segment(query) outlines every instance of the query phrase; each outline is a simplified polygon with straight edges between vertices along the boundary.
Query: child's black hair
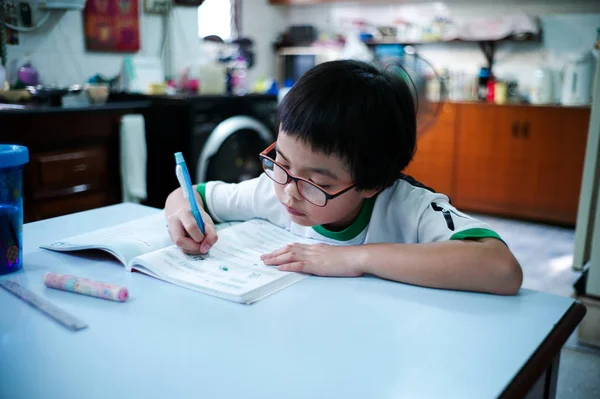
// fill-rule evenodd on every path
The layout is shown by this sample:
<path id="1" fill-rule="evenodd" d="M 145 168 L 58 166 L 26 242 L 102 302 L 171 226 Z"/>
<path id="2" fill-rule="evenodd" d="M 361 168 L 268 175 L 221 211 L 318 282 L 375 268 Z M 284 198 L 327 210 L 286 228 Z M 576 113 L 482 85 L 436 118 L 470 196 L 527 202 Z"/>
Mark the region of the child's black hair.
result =
<path id="1" fill-rule="evenodd" d="M 280 132 L 297 137 L 316 151 L 337 155 L 347 162 L 357 189 L 383 189 L 393 184 L 399 177 L 401 172 L 413 158 L 416 140 L 416 122 L 415 107 L 408 81 L 397 74 L 388 73 L 364 62 L 348 60 L 341 60 L 319 64 L 304 74 L 286 95 L 279 107 L 277 118 Z"/>

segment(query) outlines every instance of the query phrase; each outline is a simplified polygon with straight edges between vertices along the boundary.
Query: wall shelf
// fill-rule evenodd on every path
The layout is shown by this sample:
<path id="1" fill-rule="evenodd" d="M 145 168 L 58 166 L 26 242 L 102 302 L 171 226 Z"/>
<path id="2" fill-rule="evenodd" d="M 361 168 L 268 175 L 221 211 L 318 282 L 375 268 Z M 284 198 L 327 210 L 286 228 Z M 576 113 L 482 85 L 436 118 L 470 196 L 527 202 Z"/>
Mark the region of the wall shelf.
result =
<path id="1" fill-rule="evenodd" d="M 393 39 L 385 40 L 370 40 L 365 42 L 368 46 L 373 47 L 380 45 L 394 45 L 415 46 L 437 44 L 477 43 L 482 51 L 488 63 L 488 67 L 492 70 L 494 62 L 494 57 L 497 44 L 510 42 L 517 43 L 523 42 L 534 43 L 541 43 L 542 39 L 541 30 L 539 34 L 528 34 L 517 36 L 513 35 L 497 40 L 469 40 L 455 39 L 451 40 L 409 41 L 400 41 Z"/>
<path id="2" fill-rule="evenodd" d="M 389 44 L 411 45 L 434 44 L 468 43 L 489 42 L 541 42 L 541 33 L 539 34 L 526 34 L 518 36 L 514 35 L 508 36 L 500 39 L 492 40 L 465 40 L 461 39 L 443 40 L 433 40 L 411 41 L 402 41 L 394 39 L 372 40 L 364 42 L 370 46 L 374 45 Z"/>

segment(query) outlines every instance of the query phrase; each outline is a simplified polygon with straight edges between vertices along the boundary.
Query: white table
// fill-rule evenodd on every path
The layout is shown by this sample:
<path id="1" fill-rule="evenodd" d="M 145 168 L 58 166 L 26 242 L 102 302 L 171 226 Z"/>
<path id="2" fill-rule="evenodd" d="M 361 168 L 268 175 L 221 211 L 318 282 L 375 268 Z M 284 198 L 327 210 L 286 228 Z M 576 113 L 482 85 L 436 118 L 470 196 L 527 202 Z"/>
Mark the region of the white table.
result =
<path id="1" fill-rule="evenodd" d="M 0 278 L 14 280 L 89 323 L 88 329 L 72 332 L 0 288 L 0 398 L 401 398 L 481 398 L 522 396 L 528 391 L 533 395 L 539 387 L 551 390 L 556 381 L 557 357 L 564 342 L 583 316 L 584 308 L 572 299 L 522 289 L 517 296 L 508 297 L 422 288 L 370 277 L 352 278 L 326 278 L 310 277 L 250 306 L 208 296 L 135 273 L 128 273 L 119 263 L 103 253 L 67 254 L 38 249 L 40 244 L 152 214 L 158 210 L 128 203 L 24 225 L 24 269 Z M 41 279 L 46 271 L 72 274 L 128 286 L 131 298 L 123 304 L 46 288 Z"/>

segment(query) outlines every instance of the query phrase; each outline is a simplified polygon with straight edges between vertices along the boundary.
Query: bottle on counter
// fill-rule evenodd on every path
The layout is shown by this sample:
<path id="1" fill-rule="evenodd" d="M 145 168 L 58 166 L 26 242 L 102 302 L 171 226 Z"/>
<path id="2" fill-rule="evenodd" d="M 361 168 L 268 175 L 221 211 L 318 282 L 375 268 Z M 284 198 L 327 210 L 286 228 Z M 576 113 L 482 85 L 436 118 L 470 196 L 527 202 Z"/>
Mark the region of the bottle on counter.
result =
<path id="1" fill-rule="evenodd" d="M 506 83 L 501 81 L 496 81 L 494 87 L 494 103 L 500 105 L 504 105 L 507 101 L 507 97 L 508 87 Z"/>
<path id="2" fill-rule="evenodd" d="M 242 57 L 238 57 L 234 62 L 231 68 L 231 93 L 234 95 L 242 95 L 247 94 L 248 90 L 247 85 L 247 61 Z"/>
<path id="3" fill-rule="evenodd" d="M 478 75 L 473 74 L 469 76 L 466 80 L 464 91 L 465 95 L 464 99 L 468 101 L 475 101 L 478 99 L 479 91 L 479 80 Z"/>
<path id="4" fill-rule="evenodd" d="M 25 55 L 23 65 L 19 68 L 18 73 L 18 77 L 16 85 L 15 85 L 17 89 L 23 89 L 28 86 L 37 86 L 40 82 L 39 78 L 39 74 L 36 68 L 32 64 L 30 60 L 29 55 Z"/>
<path id="5" fill-rule="evenodd" d="M 487 82 L 486 87 L 485 95 L 485 99 L 488 103 L 492 103 L 494 102 L 495 92 L 495 80 L 492 74 L 490 77 Z"/>
<path id="6" fill-rule="evenodd" d="M 442 88 L 441 79 L 436 75 L 434 74 L 426 77 L 425 93 L 425 97 L 428 101 L 433 102 L 437 102 L 441 101 L 442 95 Z"/>
<path id="7" fill-rule="evenodd" d="M 489 68 L 483 66 L 480 70 L 478 78 L 478 94 L 477 96 L 479 100 L 486 100 L 487 94 L 487 86 L 491 76 L 491 72 Z"/>
<path id="8" fill-rule="evenodd" d="M 507 102 L 513 103 L 517 103 L 520 102 L 519 93 L 519 88 L 518 81 L 516 80 L 511 80 L 507 82 Z"/>
<path id="9" fill-rule="evenodd" d="M 450 79 L 450 71 L 446 68 L 441 68 L 437 71 L 438 77 L 439 75 L 440 94 L 439 96 L 441 101 L 448 99 L 451 84 Z"/>
<path id="10" fill-rule="evenodd" d="M 203 95 L 223 95 L 227 93 L 227 87 L 228 83 L 227 78 L 227 70 L 226 66 L 215 62 L 207 62 L 201 64 L 198 66 L 199 86 L 199 93 Z"/>

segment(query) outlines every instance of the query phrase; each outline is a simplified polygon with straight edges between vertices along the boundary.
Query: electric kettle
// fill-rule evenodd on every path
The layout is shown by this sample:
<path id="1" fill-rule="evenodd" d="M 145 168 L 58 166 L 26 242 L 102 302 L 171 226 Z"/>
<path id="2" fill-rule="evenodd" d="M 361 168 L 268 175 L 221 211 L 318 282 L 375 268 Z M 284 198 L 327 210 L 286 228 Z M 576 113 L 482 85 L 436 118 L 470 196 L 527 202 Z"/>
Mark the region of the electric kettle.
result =
<path id="1" fill-rule="evenodd" d="M 592 85 L 595 69 L 596 60 L 591 51 L 583 54 L 577 58 L 568 61 L 563 70 L 563 80 L 561 96 L 561 104 L 566 105 L 587 105 L 591 104 L 592 98 Z"/>
<path id="2" fill-rule="evenodd" d="M 548 104 L 552 103 L 554 99 L 553 84 L 553 72 L 550 68 L 544 67 L 539 67 L 534 72 L 534 76 L 533 83 L 531 87 L 530 98 L 530 102 L 533 104 Z"/>

